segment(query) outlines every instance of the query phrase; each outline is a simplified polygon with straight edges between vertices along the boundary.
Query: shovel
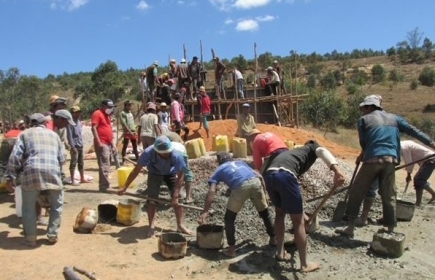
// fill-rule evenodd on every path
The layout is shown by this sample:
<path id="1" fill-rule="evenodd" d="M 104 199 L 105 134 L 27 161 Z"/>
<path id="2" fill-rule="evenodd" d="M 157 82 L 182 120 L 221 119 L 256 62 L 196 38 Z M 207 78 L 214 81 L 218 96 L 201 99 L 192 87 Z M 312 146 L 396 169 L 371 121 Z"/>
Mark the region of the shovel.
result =
<path id="1" fill-rule="evenodd" d="M 333 214 L 332 221 L 336 222 L 341 220 L 343 217 L 345 213 L 347 206 L 347 202 L 349 195 L 350 188 L 352 185 L 356 176 L 360 163 L 359 162 L 356 166 L 352 176 L 351 179 L 348 189 L 346 193 L 344 201 L 339 201 L 335 209 Z"/>
<path id="2" fill-rule="evenodd" d="M 318 213 L 326 202 L 335 192 L 338 186 L 334 185 L 333 187 L 325 197 L 324 195 L 324 197 L 320 203 L 316 208 L 313 213 L 309 216 L 309 219 L 306 224 L 309 227 L 316 217 Z"/>

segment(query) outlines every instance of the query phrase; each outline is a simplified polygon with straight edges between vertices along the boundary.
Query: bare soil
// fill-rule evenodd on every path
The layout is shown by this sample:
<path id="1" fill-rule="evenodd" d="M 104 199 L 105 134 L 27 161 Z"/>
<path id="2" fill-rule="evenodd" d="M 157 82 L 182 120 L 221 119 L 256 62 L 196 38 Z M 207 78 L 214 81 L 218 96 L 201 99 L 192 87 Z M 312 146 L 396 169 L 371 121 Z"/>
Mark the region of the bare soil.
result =
<path id="1" fill-rule="evenodd" d="M 139 223 L 131 226 L 125 226 L 115 223 L 99 226 L 94 234 L 75 234 L 72 228 L 77 215 L 83 207 L 97 208 L 98 204 L 107 200 L 121 198 L 116 195 L 97 193 L 97 165 L 95 160 L 85 160 L 86 174 L 94 176 L 94 182 L 75 187 L 68 185 L 65 196 L 66 201 L 58 244 L 48 245 L 45 241 L 45 227 L 39 226 L 38 246 L 33 249 L 20 244 L 23 238 L 21 221 L 15 214 L 13 195 L 0 193 L 0 255 L 4 268 L 1 274 L 1 279 L 63 279 L 62 271 L 65 266 L 76 266 L 96 273 L 98 279 L 269 279 L 401 279 L 435 279 L 435 250 L 433 246 L 435 235 L 433 228 L 435 206 L 426 206 L 416 209 L 412 222 L 400 222 L 397 231 L 406 234 L 405 253 L 401 258 L 391 259 L 374 254 L 369 248 L 373 235 L 380 227 L 372 225 L 357 230 L 355 239 L 351 240 L 334 234 L 334 229 L 345 224 L 329 222 L 324 213 L 320 215 L 320 228 L 309 237 L 309 260 L 321 263 L 322 269 L 309 274 L 302 274 L 297 271 L 299 264 L 298 254 L 293 246 L 287 246 L 290 258 L 289 262 L 277 263 L 274 258 L 274 249 L 267 245 L 267 237 L 263 229 L 259 218 L 255 216 L 236 220 L 238 228 L 252 228 L 255 238 L 238 239 L 239 246 L 237 258 L 228 259 L 217 250 L 206 250 L 198 249 L 195 243 L 195 237 L 188 237 L 189 245 L 187 256 L 174 260 L 165 260 L 158 252 L 158 237 L 146 238 L 147 220 L 144 212 Z M 172 209 L 163 205 L 159 210 L 157 224 L 159 232 L 176 230 L 175 219 Z M 196 219 L 201 212 L 186 209 L 186 225 L 194 231 L 197 226 Z M 397 172 L 398 192 L 402 194 L 405 175 L 404 171 Z M 374 218 L 381 216 L 381 210 L 378 204 L 370 215 Z M 351 168 L 354 164 L 354 157 L 349 157 L 345 152 L 345 161 Z M 414 192 L 411 186 L 405 198 L 414 202 Z M 116 171 L 111 174 L 112 187 L 117 187 Z M 222 213 L 216 213 L 211 221 L 223 221 Z M 286 233 L 286 240 L 292 240 L 292 234 Z M 424 203 L 430 198 L 425 194 Z M 196 204 L 202 205 L 205 198 Z M 145 178 L 142 174 L 138 182 Z M 222 195 L 218 200 L 226 200 Z M 247 211 L 248 203 L 242 211 Z"/>

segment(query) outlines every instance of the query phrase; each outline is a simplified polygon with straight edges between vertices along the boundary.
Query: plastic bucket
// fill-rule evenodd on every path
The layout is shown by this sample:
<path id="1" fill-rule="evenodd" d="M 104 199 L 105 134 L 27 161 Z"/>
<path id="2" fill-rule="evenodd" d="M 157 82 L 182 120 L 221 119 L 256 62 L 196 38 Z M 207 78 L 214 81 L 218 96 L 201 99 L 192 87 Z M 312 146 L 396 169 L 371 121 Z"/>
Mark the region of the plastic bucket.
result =
<path id="1" fill-rule="evenodd" d="M 141 205 L 140 201 L 139 201 L 132 199 L 122 199 L 124 200 L 120 200 L 118 205 L 116 217 L 116 221 L 119 223 L 126 225 L 132 225 L 138 222 L 139 222 L 141 211 L 140 207 Z"/>
<path id="2" fill-rule="evenodd" d="M 411 202 L 401 200 L 397 199 L 399 200 L 396 200 L 396 216 L 397 220 L 402 221 L 411 221 L 413 217 L 415 209 L 415 204 Z"/>

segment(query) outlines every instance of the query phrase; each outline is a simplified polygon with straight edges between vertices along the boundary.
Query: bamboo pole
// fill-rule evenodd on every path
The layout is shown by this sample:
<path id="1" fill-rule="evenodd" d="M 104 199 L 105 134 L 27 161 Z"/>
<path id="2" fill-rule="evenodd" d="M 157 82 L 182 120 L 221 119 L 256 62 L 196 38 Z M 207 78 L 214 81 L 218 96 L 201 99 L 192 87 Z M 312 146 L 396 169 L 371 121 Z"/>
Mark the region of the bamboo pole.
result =
<path id="1" fill-rule="evenodd" d="M 256 122 L 258 122 L 257 113 L 257 86 L 258 80 L 257 82 L 258 68 L 257 51 L 256 52 L 257 45 L 258 44 L 254 43 L 254 53 L 255 65 L 255 69 L 254 74 L 255 72 L 254 81 L 254 117 Z"/>

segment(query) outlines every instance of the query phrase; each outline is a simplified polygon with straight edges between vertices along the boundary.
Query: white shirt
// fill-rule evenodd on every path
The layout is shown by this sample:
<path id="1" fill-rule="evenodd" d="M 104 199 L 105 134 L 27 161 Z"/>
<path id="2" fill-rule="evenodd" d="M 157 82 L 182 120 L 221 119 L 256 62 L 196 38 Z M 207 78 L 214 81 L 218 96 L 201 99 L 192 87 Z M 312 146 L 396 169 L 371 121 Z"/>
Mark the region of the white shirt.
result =
<path id="1" fill-rule="evenodd" d="M 175 142 L 171 142 L 171 143 L 173 146 L 174 150 L 178 151 L 179 152 L 183 155 L 187 155 L 187 151 L 185 147 L 182 143 Z"/>
<path id="2" fill-rule="evenodd" d="M 235 76 L 237 80 L 239 79 L 243 79 L 242 73 L 238 70 L 236 68 L 234 71 Z"/>
<path id="3" fill-rule="evenodd" d="M 155 125 L 158 124 L 158 117 L 156 114 L 150 113 L 146 113 L 140 118 L 141 134 L 140 136 L 156 137 Z"/>
<path id="4" fill-rule="evenodd" d="M 280 79 L 278 73 L 275 71 L 270 71 L 272 72 L 271 74 L 271 78 L 270 82 L 272 83 L 276 82 L 280 82 Z"/>
<path id="5" fill-rule="evenodd" d="M 435 154 L 435 152 L 432 150 L 422 145 L 410 140 L 400 141 L 401 149 L 402 153 L 405 164 L 421 159 L 430 155 Z M 405 168 L 407 172 L 411 174 L 413 170 L 414 166 L 414 164 Z M 425 162 L 423 161 L 422 161 L 417 164 L 420 166 Z"/>

